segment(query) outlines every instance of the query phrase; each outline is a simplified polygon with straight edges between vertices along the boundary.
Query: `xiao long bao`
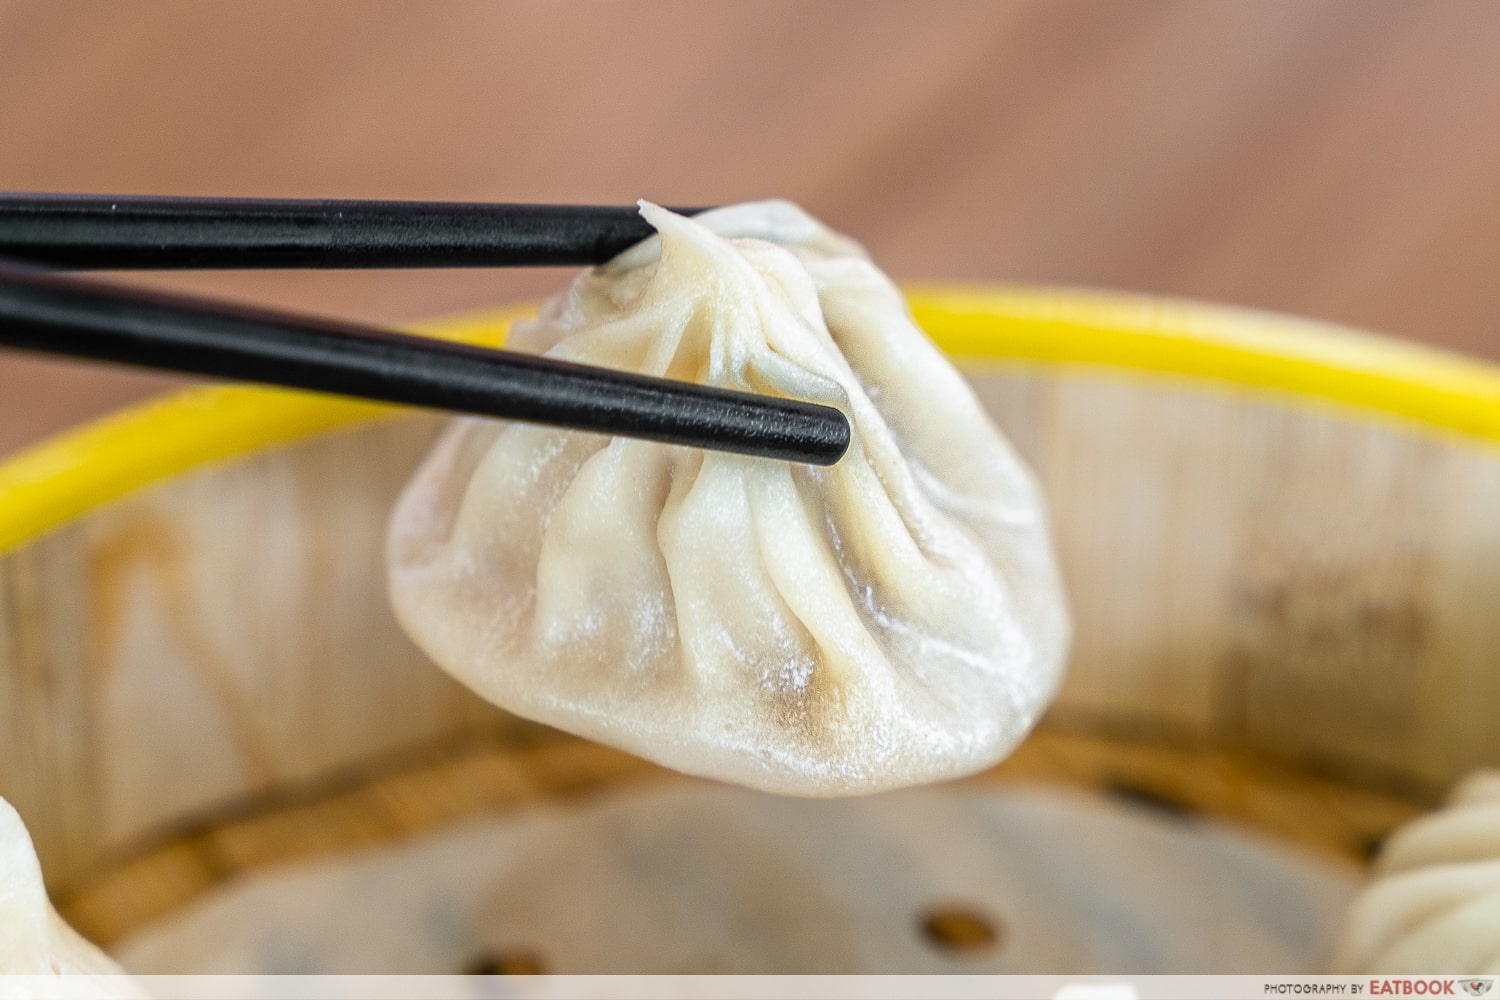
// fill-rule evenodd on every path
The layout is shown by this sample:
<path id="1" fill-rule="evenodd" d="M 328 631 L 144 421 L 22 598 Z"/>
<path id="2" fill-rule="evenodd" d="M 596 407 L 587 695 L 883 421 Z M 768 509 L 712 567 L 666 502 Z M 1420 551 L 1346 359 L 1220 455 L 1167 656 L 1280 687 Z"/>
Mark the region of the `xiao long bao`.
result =
<path id="1" fill-rule="evenodd" d="M 24 1000 L 34 997 L 139 998 L 145 995 L 114 962 L 69 927 L 57 914 L 47 896 L 41 871 L 30 836 L 13 806 L 0 798 L 0 996 Z M 66 985 L 50 983 L 50 977 L 70 977 Z"/>
<path id="2" fill-rule="evenodd" d="M 833 405 L 848 415 L 853 433 L 849 452 L 835 467 L 821 468 L 527 425 L 460 419 L 441 437 L 396 506 L 388 543 L 390 591 L 404 629 L 438 663 L 487 699 L 511 711 L 688 772 L 779 793 L 814 796 L 850 795 L 951 778 L 1002 759 L 1027 734 L 1058 684 L 1069 641 L 1068 621 L 1038 487 L 959 375 L 912 320 L 900 293 L 859 247 L 785 202 L 722 208 L 691 219 L 642 203 L 659 236 L 588 272 L 513 333 L 512 345 L 556 358 Z"/>
<path id="3" fill-rule="evenodd" d="M 1500 770 L 1478 771 L 1459 785 L 1443 808 L 1415 820 L 1394 833 L 1378 858 L 1373 881 L 1352 907 L 1337 949 L 1335 971 L 1348 974 L 1500 974 Z"/>

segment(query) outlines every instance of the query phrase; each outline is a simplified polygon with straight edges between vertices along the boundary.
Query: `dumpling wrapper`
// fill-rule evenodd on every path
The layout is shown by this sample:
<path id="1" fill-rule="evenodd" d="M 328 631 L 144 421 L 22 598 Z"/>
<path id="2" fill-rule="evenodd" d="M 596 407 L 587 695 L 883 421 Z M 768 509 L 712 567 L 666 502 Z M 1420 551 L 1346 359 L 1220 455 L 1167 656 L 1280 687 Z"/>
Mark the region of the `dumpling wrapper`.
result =
<path id="1" fill-rule="evenodd" d="M 1004 758 L 1031 728 L 1059 683 L 1070 630 L 1039 489 L 959 374 L 913 321 L 898 288 L 856 246 L 786 202 L 752 203 L 685 218 L 643 202 L 642 213 L 661 234 L 589 273 L 512 333 L 511 346 L 561 359 L 838 406 L 852 422 L 852 445 L 838 465 L 822 468 L 521 424 L 460 419 L 446 431 L 407 487 L 392 517 L 388 549 L 390 593 L 405 631 L 437 662 L 488 700 L 516 713 L 688 772 L 782 794 L 829 796 L 865 793 L 972 773 Z"/>
<path id="2" fill-rule="evenodd" d="M 137 998 L 145 995 L 121 968 L 64 922 L 51 905 L 31 839 L 15 808 L 0 798 L 0 997 L 19 1000 L 52 996 Z M 66 982 L 56 981 L 55 977 L 68 977 Z"/>
<path id="3" fill-rule="evenodd" d="M 1500 974 L 1500 770 L 1473 774 L 1461 784 L 1445 807 L 1411 822 L 1393 834 L 1377 861 L 1375 878 L 1350 909 L 1338 946 L 1334 971 L 1350 974 Z"/>

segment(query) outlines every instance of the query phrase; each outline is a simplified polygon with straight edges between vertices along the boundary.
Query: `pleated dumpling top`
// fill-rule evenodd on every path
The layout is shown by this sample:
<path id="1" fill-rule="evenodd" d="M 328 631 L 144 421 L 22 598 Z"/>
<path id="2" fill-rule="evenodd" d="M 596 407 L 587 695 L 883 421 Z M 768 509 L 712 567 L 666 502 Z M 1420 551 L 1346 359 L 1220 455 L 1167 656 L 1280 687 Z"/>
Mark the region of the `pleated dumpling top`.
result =
<path id="1" fill-rule="evenodd" d="M 1407 974 L 1500 975 L 1500 771 L 1477 772 L 1460 784 L 1444 807 L 1411 822 L 1394 833 L 1377 860 L 1374 879 L 1350 910 L 1335 960 L 1336 971 L 1351 974 Z"/>

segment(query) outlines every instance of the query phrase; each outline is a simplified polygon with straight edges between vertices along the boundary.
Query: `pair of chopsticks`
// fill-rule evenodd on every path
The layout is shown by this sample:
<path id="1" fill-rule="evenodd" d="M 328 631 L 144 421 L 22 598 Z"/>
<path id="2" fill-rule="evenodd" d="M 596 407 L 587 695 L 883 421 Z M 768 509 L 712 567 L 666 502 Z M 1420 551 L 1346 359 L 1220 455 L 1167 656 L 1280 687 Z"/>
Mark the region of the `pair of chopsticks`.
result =
<path id="1" fill-rule="evenodd" d="M 849 445 L 850 429 L 844 415 L 831 407 L 698 385 L 180 297 L 133 292 L 57 273 L 64 270 L 574 266 L 600 264 L 654 232 L 633 208 L 393 202 L 178 199 L 0 193 L 0 346 L 242 381 L 257 382 L 820 465 L 836 463 Z"/>

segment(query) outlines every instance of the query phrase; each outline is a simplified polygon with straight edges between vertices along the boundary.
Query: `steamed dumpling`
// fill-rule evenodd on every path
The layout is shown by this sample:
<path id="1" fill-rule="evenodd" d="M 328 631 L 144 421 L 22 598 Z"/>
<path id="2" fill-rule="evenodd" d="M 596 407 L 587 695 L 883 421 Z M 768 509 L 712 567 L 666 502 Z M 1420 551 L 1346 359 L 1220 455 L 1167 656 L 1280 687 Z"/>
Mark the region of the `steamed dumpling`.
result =
<path id="1" fill-rule="evenodd" d="M 1471 775 L 1455 792 L 1445 808 L 1415 820 L 1394 834 L 1377 861 L 1376 878 L 1351 908 L 1338 949 L 1335 971 L 1350 974 L 1500 974 L 1500 770 Z"/>
<path id="2" fill-rule="evenodd" d="M 63 922 L 49 902 L 31 839 L 18 814 L 4 799 L 0 799 L 0 995 L 27 998 L 57 995 L 111 997 L 138 997 L 143 995 L 117 965 Z M 44 976 L 92 977 L 53 986 Z"/>
<path id="3" fill-rule="evenodd" d="M 393 516 L 388 551 L 392 602 L 407 632 L 436 661 L 483 696 L 506 709 L 688 772 L 785 794 L 845 795 L 951 778 L 1003 759 L 1030 729 L 1058 684 L 1070 632 L 1038 488 L 963 380 L 913 322 L 900 293 L 857 246 L 784 202 L 729 207 L 689 219 L 643 202 L 642 213 L 661 234 L 583 276 L 512 335 L 512 345 L 557 358 L 833 405 L 850 417 L 853 444 L 837 466 L 822 468 L 526 425 L 460 419 L 449 428 L 411 481 Z"/>

